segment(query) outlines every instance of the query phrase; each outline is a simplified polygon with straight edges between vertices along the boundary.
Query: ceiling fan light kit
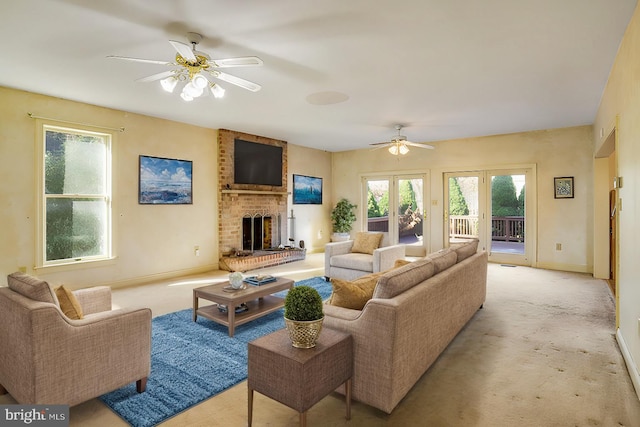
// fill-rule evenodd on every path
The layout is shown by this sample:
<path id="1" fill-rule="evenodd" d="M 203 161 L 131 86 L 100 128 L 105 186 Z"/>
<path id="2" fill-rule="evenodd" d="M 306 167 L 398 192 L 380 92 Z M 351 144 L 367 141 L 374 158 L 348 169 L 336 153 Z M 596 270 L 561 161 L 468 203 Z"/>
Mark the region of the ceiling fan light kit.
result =
<path id="1" fill-rule="evenodd" d="M 225 93 L 225 89 L 207 78 L 204 73 L 208 73 L 213 77 L 254 92 L 261 89 L 260 85 L 238 77 L 218 71 L 217 68 L 225 68 L 245 66 L 259 66 L 263 64 L 261 59 L 254 56 L 211 60 L 210 56 L 195 49 L 197 45 L 202 39 L 202 35 L 195 33 L 186 33 L 192 46 L 173 40 L 169 41 L 176 51 L 175 63 L 162 61 L 116 56 L 109 56 L 109 58 L 119 59 L 178 67 L 177 69 L 163 72 L 139 79 L 136 81 L 145 82 L 159 80 L 163 90 L 172 93 L 179 83 L 185 83 L 179 96 L 186 101 L 190 101 L 201 96 L 206 93 L 210 93 L 215 98 L 222 98 Z"/>
<path id="2" fill-rule="evenodd" d="M 435 148 L 429 144 L 411 142 L 407 140 L 406 136 L 399 134 L 403 126 L 399 124 L 394 127 L 398 132 L 397 136 L 391 139 L 391 141 L 379 143 L 374 143 L 369 145 L 373 145 L 382 146 L 379 148 L 388 147 L 388 152 L 393 155 L 398 156 L 409 154 L 409 150 L 408 146 L 430 149 Z"/>

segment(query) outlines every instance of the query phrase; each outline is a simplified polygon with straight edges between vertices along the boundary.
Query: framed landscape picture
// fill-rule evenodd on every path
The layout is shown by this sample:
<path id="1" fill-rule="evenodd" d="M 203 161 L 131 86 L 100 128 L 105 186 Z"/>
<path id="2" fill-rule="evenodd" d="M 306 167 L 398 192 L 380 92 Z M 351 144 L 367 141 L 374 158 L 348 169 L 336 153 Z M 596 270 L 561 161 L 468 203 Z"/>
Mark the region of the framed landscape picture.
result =
<path id="1" fill-rule="evenodd" d="M 554 198 L 558 199 L 561 198 L 574 198 L 574 177 L 554 177 Z"/>
<path id="2" fill-rule="evenodd" d="M 163 158 L 139 155 L 139 204 L 192 204 L 192 161 Z"/>
<path id="3" fill-rule="evenodd" d="M 293 174 L 293 204 L 322 204 L 322 178 Z"/>

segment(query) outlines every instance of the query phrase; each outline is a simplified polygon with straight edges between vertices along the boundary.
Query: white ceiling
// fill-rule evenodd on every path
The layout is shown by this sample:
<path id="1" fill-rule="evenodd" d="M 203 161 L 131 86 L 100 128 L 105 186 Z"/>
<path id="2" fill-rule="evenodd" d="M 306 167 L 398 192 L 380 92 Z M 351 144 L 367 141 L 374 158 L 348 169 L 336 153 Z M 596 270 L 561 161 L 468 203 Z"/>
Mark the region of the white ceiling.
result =
<path id="1" fill-rule="evenodd" d="M 592 124 L 619 44 L 636 5 L 636 0 L 325 0 L 313 2 L 300 0 L 98 0 L 1 0 L 0 5 L 0 85 L 212 128 L 225 128 L 283 140 L 294 144 L 332 151 L 365 148 L 370 143 L 388 140 L 396 134 L 395 123 L 407 125 L 402 133 L 410 140 L 422 142 Z M 262 67 L 228 69 L 224 71 L 263 85 L 256 94 L 223 82 L 225 98 L 202 97 L 188 103 L 161 90 L 158 82 L 140 83 L 133 80 L 168 69 L 164 66 L 106 59 L 109 54 L 172 61 L 176 55 L 168 39 L 184 41 L 189 30 L 205 36 L 198 48 L 216 58 L 256 55 L 265 62 Z M 327 105 L 316 103 L 346 95 L 346 101 Z"/>

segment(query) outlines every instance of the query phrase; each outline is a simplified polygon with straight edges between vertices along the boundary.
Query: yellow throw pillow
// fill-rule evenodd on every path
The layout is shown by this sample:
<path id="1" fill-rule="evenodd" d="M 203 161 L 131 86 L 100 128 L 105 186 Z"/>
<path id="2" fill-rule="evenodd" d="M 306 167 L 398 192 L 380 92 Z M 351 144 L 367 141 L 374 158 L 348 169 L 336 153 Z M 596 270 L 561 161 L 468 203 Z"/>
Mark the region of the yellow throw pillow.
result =
<path id="1" fill-rule="evenodd" d="M 411 263 L 412 261 L 407 260 L 403 259 L 397 259 L 396 261 L 395 259 L 394 267 L 391 269 L 390 270 L 402 267 L 403 266 Z"/>
<path id="2" fill-rule="evenodd" d="M 354 243 L 351 250 L 352 253 L 356 253 L 373 254 L 374 250 L 379 248 L 383 235 L 382 233 L 358 232 L 354 240 Z"/>
<path id="3" fill-rule="evenodd" d="M 68 289 L 63 285 L 62 285 L 54 289 L 59 302 L 60 307 L 63 312 L 69 319 L 73 319 L 78 320 L 83 318 L 83 314 L 82 309 L 74 294 Z"/>
<path id="4" fill-rule="evenodd" d="M 367 301 L 372 298 L 373 293 L 379 277 L 382 273 L 373 273 L 356 279 L 352 281 L 348 281 L 339 279 L 330 279 L 333 287 L 333 292 L 329 303 L 332 305 L 358 310 L 362 310 Z"/>

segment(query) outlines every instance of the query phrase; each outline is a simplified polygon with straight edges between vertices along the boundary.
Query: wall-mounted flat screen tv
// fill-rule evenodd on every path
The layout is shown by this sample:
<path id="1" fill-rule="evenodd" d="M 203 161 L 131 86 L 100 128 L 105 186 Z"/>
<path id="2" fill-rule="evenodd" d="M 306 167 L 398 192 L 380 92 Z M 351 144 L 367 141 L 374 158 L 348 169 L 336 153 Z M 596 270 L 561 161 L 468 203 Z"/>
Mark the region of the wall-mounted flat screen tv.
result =
<path id="1" fill-rule="evenodd" d="M 239 139 L 234 139 L 234 183 L 239 184 L 269 185 L 274 186 L 282 186 L 282 182 L 283 148 L 278 146 L 257 143 L 246 141 Z"/>

